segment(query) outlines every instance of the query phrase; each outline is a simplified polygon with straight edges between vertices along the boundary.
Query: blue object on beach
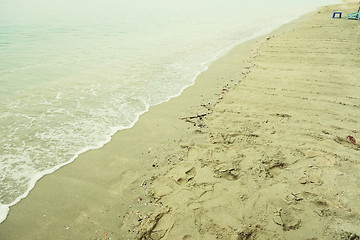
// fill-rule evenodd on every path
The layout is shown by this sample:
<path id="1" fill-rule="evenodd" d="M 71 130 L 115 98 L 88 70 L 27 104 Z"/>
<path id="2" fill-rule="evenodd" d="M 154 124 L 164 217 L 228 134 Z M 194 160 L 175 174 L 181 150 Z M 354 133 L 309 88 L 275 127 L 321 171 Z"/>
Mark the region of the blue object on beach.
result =
<path id="1" fill-rule="evenodd" d="M 342 16 L 342 12 L 334 12 L 332 18 L 336 18 L 335 17 L 338 13 L 340 19 Z"/>
<path id="2" fill-rule="evenodd" d="M 348 13 L 348 17 L 345 19 L 353 19 L 360 20 L 360 11 L 355 13 L 349 14 Z"/>

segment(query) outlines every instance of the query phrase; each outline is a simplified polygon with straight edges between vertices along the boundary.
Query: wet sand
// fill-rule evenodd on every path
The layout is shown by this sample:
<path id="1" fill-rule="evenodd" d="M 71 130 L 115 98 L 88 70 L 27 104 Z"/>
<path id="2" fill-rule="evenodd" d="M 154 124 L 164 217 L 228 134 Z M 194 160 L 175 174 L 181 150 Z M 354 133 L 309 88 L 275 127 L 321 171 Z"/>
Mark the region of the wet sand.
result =
<path id="1" fill-rule="evenodd" d="M 360 233 L 359 187 L 360 135 L 360 84 L 358 76 L 360 67 L 360 21 L 331 18 L 334 10 L 340 10 L 345 15 L 356 11 L 359 4 L 350 3 L 342 5 L 329 6 L 307 15 L 266 36 L 238 46 L 227 55 L 212 64 L 209 69 L 200 75 L 193 86 L 185 90 L 181 96 L 154 107 L 140 118 L 134 128 L 120 132 L 104 147 L 81 155 L 75 162 L 40 180 L 29 196 L 11 209 L 7 220 L 0 225 L 0 239 L 237 239 L 359 239 Z M 353 137 L 358 142 L 352 143 L 347 136 Z"/>

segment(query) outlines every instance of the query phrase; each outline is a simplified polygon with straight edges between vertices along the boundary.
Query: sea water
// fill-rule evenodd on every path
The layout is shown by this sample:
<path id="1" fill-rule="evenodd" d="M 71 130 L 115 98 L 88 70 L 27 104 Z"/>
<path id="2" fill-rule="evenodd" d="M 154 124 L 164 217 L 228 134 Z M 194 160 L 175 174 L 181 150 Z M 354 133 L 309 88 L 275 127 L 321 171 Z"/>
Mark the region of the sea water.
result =
<path id="1" fill-rule="evenodd" d="M 197 75 L 206 69 L 211 62 L 239 43 L 269 32 L 307 12 L 314 10 L 317 6 L 339 2 L 335 0 L 182 0 L 58 0 L 0 0 L 0 223 L 6 218 L 9 208 L 26 196 L 40 178 L 71 162 L 82 152 L 103 146 L 116 132 L 133 126 L 141 115 L 151 107 L 179 95 L 187 87 L 193 84 Z"/>

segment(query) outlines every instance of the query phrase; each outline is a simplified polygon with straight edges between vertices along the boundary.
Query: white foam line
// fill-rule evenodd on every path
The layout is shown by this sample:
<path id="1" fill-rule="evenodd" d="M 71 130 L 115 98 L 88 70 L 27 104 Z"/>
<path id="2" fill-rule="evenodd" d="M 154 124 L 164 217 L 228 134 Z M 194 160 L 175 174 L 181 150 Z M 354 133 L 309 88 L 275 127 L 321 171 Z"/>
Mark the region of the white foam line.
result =
<path id="1" fill-rule="evenodd" d="M 26 192 L 25 192 L 14 200 L 13 202 L 9 204 L 5 204 L 5 205 L 0 203 L 0 223 L 1 223 L 6 219 L 9 212 L 10 207 L 14 206 L 15 205 L 23 199 L 27 197 L 30 192 L 35 186 L 35 185 L 39 180 L 45 176 L 50 174 L 56 171 L 62 167 L 71 163 L 82 154 L 90 150 L 97 149 L 101 148 L 102 147 L 106 144 L 111 141 L 113 135 L 122 130 L 129 129 L 133 127 L 136 123 L 141 115 L 149 111 L 150 105 L 146 104 L 146 108 L 145 110 L 138 113 L 138 114 L 132 123 L 128 126 L 122 126 L 117 128 L 113 128 L 112 134 L 111 132 L 105 141 L 100 142 L 95 146 L 90 147 L 86 147 L 79 151 L 68 161 L 58 165 L 50 169 L 41 172 L 32 177 L 29 183 L 28 184 L 28 188 Z"/>
<path id="2" fill-rule="evenodd" d="M 6 218 L 8 214 L 9 210 L 9 206 L 7 205 L 0 204 L 0 223 L 4 221 Z"/>
<path id="3" fill-rule="evenodd" d="M 71 163 L 81 154 L 93 149 L 97 149 L 103 147 L 107 143 L 111 141 L 113 135 L 122 130 L 129 129 L 133 127 L 139 119 L 141 115 L 149 111 L 151 106 L 155 106 L 168 101 L 173 98 L 180 96 L 185 89 L 193 85 L 194 85 L 196 79 L 200 74 L 208 69 L 210 64 L 216 60 L 223 56 L 230 51 L 236 46 L 245 42 L 267 34 L 272 32 L 284 25 L 288 23 L 297 19 L 306 14 L 306 13 L 285 20 L 278 24 L 274 27 L 268 28 L 254 34 L 248 37 L 244 38 L 230 46 L 226 47 L 221 50 L 216 54 L 208 61 L 202 64 L 203 70 L 199 71 L 192 80 L 192 83 L 182 88 L 179 93 L 168 97 L 165 100 L 155 104 L 151 105 L 146 104 L 146 110 L 139 112 L 134 121 L 130 125 L 125 127 L 123 126 L 114 129 L 110 135 L 108 136 L 106 140 L 101 142 L 93 147 L 87 147 L 81 150 L 77 153 L 68 161 L 57 166 L 37 174 L 31 180 L 28 185 L 27 191 L 20 196 L 15 199 L 12 203 L 4 205 L 0 203 L 0 224 L 6 219 L 9 212 L 10 208 L 19 202 L 23 199 L 28 196 L 29 192 L 34 188 L 36 183 L 43 177 L 56 171 L 62 167 Z M 315 9 L 311 10 L 314 11 Z"/>

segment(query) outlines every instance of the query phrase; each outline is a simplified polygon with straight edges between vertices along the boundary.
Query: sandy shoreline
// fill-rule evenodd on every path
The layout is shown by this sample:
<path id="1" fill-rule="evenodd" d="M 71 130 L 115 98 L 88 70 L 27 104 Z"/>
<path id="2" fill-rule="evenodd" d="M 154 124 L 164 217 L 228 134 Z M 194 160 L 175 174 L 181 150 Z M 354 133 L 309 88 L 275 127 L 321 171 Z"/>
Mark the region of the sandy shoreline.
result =
<path id="1" fill-rule="evenodd" d="M 0 239 L 132 239 L 136 238 L 171 239 L 360 239 L 359 182 L 360 140 L 359 129 L 360 109 L 359 100 L 360 84 L 358 80 L 360 61 L 360 26 L 358 21 L 331 18 L 333 10 L 340 10 L 347 13 L 356 11 L 358 4 L 349 4 L 325 7 L 286 26 L 272 34 L 238 46 L 226 56 L 212 64 L 208 70 L 200 75 L 193 86 L 185 90 L 181 96 L 154 107 L 140 119 L 134 128 L 117 133 L 111 142 L 102 148 L 82 154 L 75 162 L 40 180 L 28 197 L 12 208 L 7 220 L 0 225 Z M 353 136 L 358 142 L 354 145 L 347 139 L 348 135 Z"/>

